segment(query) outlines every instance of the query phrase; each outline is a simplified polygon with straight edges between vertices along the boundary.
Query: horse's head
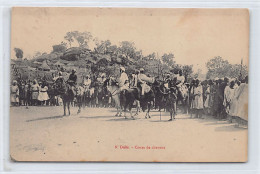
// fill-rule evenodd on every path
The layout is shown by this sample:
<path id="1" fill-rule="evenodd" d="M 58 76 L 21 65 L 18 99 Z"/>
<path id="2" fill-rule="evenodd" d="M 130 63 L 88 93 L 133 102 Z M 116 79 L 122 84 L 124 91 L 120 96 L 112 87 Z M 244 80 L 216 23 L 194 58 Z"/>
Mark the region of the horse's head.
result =
<path id="1" fill-rule="evenodd" d="M 110 77 L 108 80 L 108 86 L 117 86 L 117 82 L 118 83 L 114 77 Z"/>

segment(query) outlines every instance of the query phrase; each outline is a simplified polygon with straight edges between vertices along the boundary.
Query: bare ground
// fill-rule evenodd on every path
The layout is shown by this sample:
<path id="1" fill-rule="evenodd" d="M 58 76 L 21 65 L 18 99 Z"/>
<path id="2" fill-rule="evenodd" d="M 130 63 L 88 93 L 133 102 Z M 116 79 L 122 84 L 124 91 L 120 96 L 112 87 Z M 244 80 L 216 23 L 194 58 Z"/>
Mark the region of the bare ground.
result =
<path id="1" fill-rule="evenodd" d="M 160 121 L 160 112 L 156 111 L 151 112 L 152 119 L 145 119 L 143 114 L 139 115 L 136 120 L 126 119 L 123 117 L 115 117 L 115 109 L 111 108 L 87 108 L 77 115 L 77 108 L 72 108 L 72 116 L 62 116 L 63 112 L 62 107 L 42 107 L 30 107 L 27 109 L 24 107 L 11 107 L 10 112 L 10 152 L 12 160 L 21 161 L 128 161 L 171 162 L 242 162 L 247 161 L 247 136 L 248 132 L 246 128 L 236 127 L 226 121 L 220 121 L 207 116 L 203 119 L 190 119 L 188 115 L 179 114 L 174 121 L 168 123 L 169 113 L 162 112 Z"/>

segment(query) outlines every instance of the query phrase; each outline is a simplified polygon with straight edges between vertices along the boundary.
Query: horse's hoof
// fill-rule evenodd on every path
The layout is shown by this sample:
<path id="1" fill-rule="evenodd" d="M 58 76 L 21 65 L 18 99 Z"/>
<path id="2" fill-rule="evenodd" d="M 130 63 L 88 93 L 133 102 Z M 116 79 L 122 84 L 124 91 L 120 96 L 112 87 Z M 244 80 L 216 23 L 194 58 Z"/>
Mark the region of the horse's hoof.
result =
<path id="1" fill-rule="evenodd" d="M 167 120 L 170 121 L 172 121 L 172 119 Z"/>
<path id="2" fill-rule="evenodd" d="M 147 119 L 146 115 L 145 118 L 146 119 Z"/>
<path id="3" fill-rule="evenodd" d="M 136 119 L 132 116 L 131 118 L 134 120 Z"/>
<path id="4" fill-rule="evenodd" d="M 127 119 L 127 117 L 124 118 Z"/>

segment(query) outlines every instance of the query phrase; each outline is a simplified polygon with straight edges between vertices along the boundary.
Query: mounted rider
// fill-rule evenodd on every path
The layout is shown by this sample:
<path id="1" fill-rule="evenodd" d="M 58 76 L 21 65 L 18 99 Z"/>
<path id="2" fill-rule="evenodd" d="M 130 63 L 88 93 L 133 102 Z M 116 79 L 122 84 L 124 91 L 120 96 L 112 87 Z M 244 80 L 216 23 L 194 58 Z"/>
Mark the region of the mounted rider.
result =
<path id="1" fill-rule="evenodd" d="M 89 97 L 90 93 L 90 90 L 91 80 L 88 74 L 87 76 L 83 78 L 83 82 L 82 83 L 84 90 L 84 91 Z"/>
<path id="2" fill-rule="evenodd" d="M 149 83 L 154 83 L 154 80 L 156 79 L 147 76 L 144 74 L 144 70 L 142 67 L 140 70 L 140 74 L 138 76 L 138 83 L 141 87 L 141 94 L 142 96 L 146 93 L 150 91 L 151 89 L 149 85 L 146 84 Z"/>
<path id="3" fill-rule="evenodd" d="M 67 84 L 69 84 L 71 90 L 73 91 L 74 95 L 76 95 L 76 90 L 77 78 L 76 71 L 77 70 L 73 69 L 71 74 L 70 75 L 68 81 L 67 79 Z"/>
<path id="4" fill-rule="evenodd" d="M 175 77 L 177 77 L 176 86 L 178 90 L 178 91 L 183 98 L 184 98 L 184 95 L 188 90 L 185 84 L 185 77 L 183 75 L 183 71 L 181 70 L 179 70 L 178 75 Z"/>
<path id="5" fill-rule="evenodd" d="M 119 88 L 122 93 L 123 91 L 128 89 L 129 87 L 129 79 L 126 73 L 125 74 L 125 69 L 124 67 L 120 67 L 120 76 L 118 82 Z"/>

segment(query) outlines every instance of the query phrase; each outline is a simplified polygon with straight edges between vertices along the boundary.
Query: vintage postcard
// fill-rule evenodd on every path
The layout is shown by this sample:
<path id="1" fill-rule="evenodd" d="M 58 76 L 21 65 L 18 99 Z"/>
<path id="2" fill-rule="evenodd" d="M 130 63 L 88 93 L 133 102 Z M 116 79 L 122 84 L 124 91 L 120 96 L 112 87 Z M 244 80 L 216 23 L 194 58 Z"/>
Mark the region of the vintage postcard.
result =
<path id="1" fill-rule="evenodd" d="M 62 161 L 89 162 L 248 162 L 248 77 L 249 45 L 249 11 L 245 9 L 198 9 L 122 8 L 100 8 L 20 7 L 13 7 L 11 25 L 10 90 L 10 158 L 15 161 Z"/>

